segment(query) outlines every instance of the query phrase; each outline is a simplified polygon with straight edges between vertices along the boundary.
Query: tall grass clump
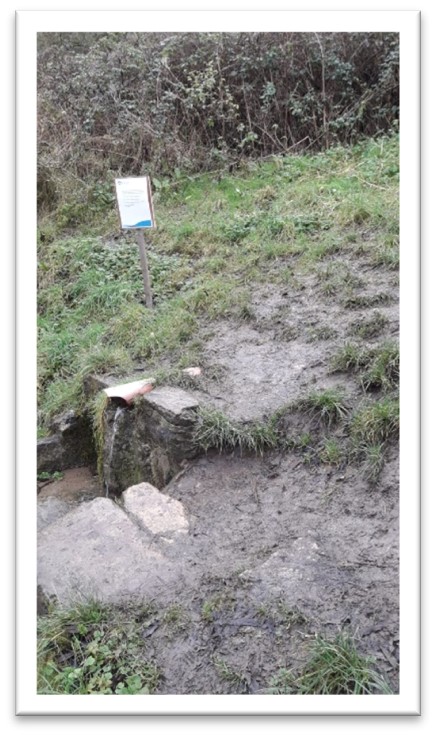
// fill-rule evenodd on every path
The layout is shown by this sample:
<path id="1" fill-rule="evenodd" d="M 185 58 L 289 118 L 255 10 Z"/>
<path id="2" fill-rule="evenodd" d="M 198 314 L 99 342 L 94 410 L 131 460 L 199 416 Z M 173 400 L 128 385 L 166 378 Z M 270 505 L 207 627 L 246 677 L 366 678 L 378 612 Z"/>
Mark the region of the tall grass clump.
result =
<path id="1" fill-rule="evenodd" d="M 311 644 L 309 658 L 301 674 L 297 676 L 290 670 L 283 668 L 273 677 L 266 692 L 272 694 L 327 695 L 355 695 L 388 694 L 392 692 L 387 682 L 374 668 L 374 658 L 360 654 L 354 640 L 349 634 L 341 632 L 332 640 L 322 636 L 317 636 Z"/>
<path id="2" fill-rule="evenodd" d="M 294 408 L 304 412 L 321 423 L 329 426 L 347 417 L 349 413 L 349 408 L 344 395 L 339 389 L 327 389 L 322 391 L 312 392 L 306 397 L 300 399 L 294 403 Z"/>
<path id="3" fill-rule="evenodd" d="M 241 453 L 244 451 L 262 455 L 265 450 L 278 446 L 280 439 L 273 421 L 264 424 L 258 423 L 241 423 L 233 421 L 221 411 L 205 408 L 201 408 L 198 414 L 198 421 L 195 433 L 195 443 L 203 450 L 216 449 L 221 452 L 239 449 Z"/>

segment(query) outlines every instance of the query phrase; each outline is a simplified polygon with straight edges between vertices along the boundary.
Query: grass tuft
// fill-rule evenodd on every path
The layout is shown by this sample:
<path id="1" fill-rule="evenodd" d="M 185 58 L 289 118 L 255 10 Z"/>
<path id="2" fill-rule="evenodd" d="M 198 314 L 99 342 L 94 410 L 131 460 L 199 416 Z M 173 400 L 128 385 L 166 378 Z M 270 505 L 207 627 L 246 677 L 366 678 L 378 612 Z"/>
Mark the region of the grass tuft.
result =
<path id="1" fill-rule="evenodd" d="M 262 455 L 264 451 L 279 446 L 280 438 L 276 428 L 274 418 L 265 424 L 257 423 L 242 423 L 233 421 L 221 411 L 203 408 L 198 412 L 198 421 L 194 439 L 196 444 L 203 450 L 216 449 L 221 452 L 239 449 L 241 453 L 245 451 Z"/>
<path id="2" fill-rule="evenodd" d="M 398 344 L 389 343 L 382 346 L 374 352 L 373 359 L 361 378 L 361 384 L 365 391 L 369 391 L 381 389 L 388 390 L 398 385 L 400 365 L 399 348 Z"/>
<path id="3" fill-rule="evenodd" d="M 373 348 L 362 347 L 352 343 L 347 343 L 332 357 L 332 372 L 360 372 L 360 385 L 366 391 L 382 390 L 386 392 L 396 387 L 399 381 L 400 360 L 398 343 L 388 342 Z"/>
<path id="4" fill-rule="evenodd" d="M 378 401 L 367 405 L 357 411 L 352 418 L 350 423 L 351 437 L 352 441 L 357 448 L 374 446 L 388 442 L 390 440 L 397 439 L 399 434 L 399 398 L 386 397 Z"/>
<path id="5" fill-rule="evenodd" d="M 297 400 L 294 404 L 294 408 L 306 413 L 325 425 L 329 426 L 347 417 L 349 413 L 349 408 L 342 392 L 335 389 L 328 389 L 323 391 L 310 393 L 307 397 Z"/>
<path id="6" fill-rule="evenodd" d="M 334 695 L 351 695 L 388 694 L 392 692 L 387 682 L 378 673 L 374 668 L 374 659 L 359 653 L 352 637 L 345 633 L 340 633 L 332 640 L 320 636 L 316 637 L 311 646 L 310 657 L 301 674 L 297 676 L 289 669 L 283 668 L 273 677 L 267 690 L 267 694 Z"/>

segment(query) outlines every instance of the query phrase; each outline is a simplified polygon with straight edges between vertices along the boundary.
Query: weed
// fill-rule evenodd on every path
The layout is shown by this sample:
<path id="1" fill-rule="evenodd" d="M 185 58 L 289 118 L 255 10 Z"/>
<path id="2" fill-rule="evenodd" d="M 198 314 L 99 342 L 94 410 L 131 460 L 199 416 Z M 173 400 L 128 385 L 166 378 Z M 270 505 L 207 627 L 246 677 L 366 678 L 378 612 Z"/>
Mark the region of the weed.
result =
<path id="1" fill-rule="evenodd" d="M 312 645 L 310 657 L 301 675 L 293 681 L 295 690 L 299 694 L 326 694 L 330 695 L 351 694 L 356 695 L 378 693 L 387 694 L 391 692 L 387 683 L 373 668 L 374 661 L 371 657 L 363 656 L 358 652 L 353 638 L 345 633 L 339 633 L 334 640 L 329 640 L 321 636 L 316 637 Z"/>
<path id="2" fill-rule="evenodd" d="M 339 264 L 336 263 L 328 266 L 324 270 L 320 270 L 318 276 L 321 287 L 321 291 L 327 296 L 332 296 L 343 290 L 345 288 L 360 288 L 363 284 L 362 280 L 353 273 L 350 269 Z"/>
<path id="3" fill-rule="evenodd" d="M 238 314 L 239 318 L 243 320 L 244 321 L 253 321 L 256 319 L 256 315 L 252 308 L 251 308 L 249 304 L 242 304 Z"/>
<path id="4" fill-rule="evenodd" d="M 260 206 L 268 206 L 277 196 L 277 192 L 275 188 L 270 185 L 261 188 L 256 191 L 253 198 L 255 203 Z"/>
<path id="5" fill-rule="evenodd" d="M 311 328 L 308 333 L 307 340 L 309 342 L 321 341 L 334 339 L 338 334 L 336 330 L 326 325 L 314 328 Z"/>
<path id="6" fill-rule="evenodd" d="M 360 383 L 365 392 L 381 389 L 387 391 L 397 386 L 399 379 L 399 347 L 397 343 L 385 343 L 373 348 L 362 347 L 352 343 L 347 343 L 332 357 L 332 371 L 357 371 L 361 372 Z"/>
<path id="7" fill-rule="evenodd" d="M 227 607 L 233 607 L 234 600 L 228 592 L 214 594 L 212 598 L 205 600 L 201 609 L 201 615 L 203 620 L 208 623 L 212 623 L 215 613 Z"/>
<path id="8" fill-rule="evenodd" d="M 51 482 L 55 481 L 60 480 L 64 477 L 63 473 L 59 471 L 54 471 L 56 472 L 42 472 L 37 475 L 37 480 L 40 481 L 46 481 Z"/>
<path id="9" fill-rule="evenodd" d="M 167 626 L 172 633 L 177 633 L 186 628 L 190 620 L 187 612 L 180 604 L 174 604 L 167 609 L 162 619 L 162 623 Z"/>
<path id="10" fill-rule="evenodd" d="M 399 241 L 397 235 L 392 235 L 387 237 L 382 244 L 371 252 L 371 260 L 375 266 L 383 266 L 393 270 L 399 268 Z"/>
<path id="11" fill-rule="evenodd" d="M 213 621 L 213 615 L 216 608 L 216 601 L 205 601 L 202 606 L 201 610 L 201 614 L 202 618 L 205 622 L 210 623 Z"/>
<path id="12" fill-rule="evenodd" d="M 280 668 L 276 674 L 271 679 L 268 687 L 265 691 L 266 694 L 295 694 L 296 690 L 295 683 L 295 676 L 291 669 Z"/>
<path id="13" fill-rule="evenodd" d="M 241 242 L 250 232 L 253 226 L 253 222 L 252 218 L 238 218 L 223 225 L 222 234 L 223 240 L 233 244 Z"/>
<path id="14" fill-rule="evenodd" d="M 350 327 L 350 333 L 363 338 L 370 338 L 379 335 L 385 328 L 389 322 L 388 318 L 383 314 L 376 310 L 370 317 L 353 323 Z"/>
<path id="15" fill-rule="evenodd" d="M 276 334 L 278 339 L 285 341 L 292 341 L 297 339 L 299 335 L 299 330 L 297 326 L 288 324 L 282 326 L 277 330 Z"/>
<path id="16" fill-rule="evenodd" d="M 38 694 L 147 694 L 155 691 L 161 675 L 155 664 L 144 659 L 144 646 L 139 627 L 132 619 L 127 609 L 106 606 L 92 600 L 69 610 L 54 609 L 46 616 L 38 618 Z"/>
<path id="17" fill-rule="evenodd" d="M 230 667 L 222 658 L 214 657 L 213 663 L 220 677 L 232 686 L 236 687 L 240 690 L 242 690 L 247 693 L 249 685 L 246 676 Z"/>
<path id="18" fill-rule="evenodd" d="M 293 446 L 298 449 L 307 449 L 313 444 L 314 440 L 311 434 L 307 432 L 302 434 L 298 437 L 292 440 Z"/>
<path id="19" fill-rule="evenodd" d="M 316 442 L 315 438 L 308 432 L 304 432 L 300 435 L 287 437 L 284 441 L 284 447 L 288 449 L 302 453 L 304 462 L 311 462 L 316 456 L 316 449 L 315 451 Z"/>
<path id="20" fill-rule="evenodd" d="M 280 599 L 277 603 L 276 610 L 276 617 L 282 628 L 283 628 L 288 632 L 296 626 L 301 626 L 307 623 L 307 617 L 297 608 L 291 608 L 284 600 Z"/>

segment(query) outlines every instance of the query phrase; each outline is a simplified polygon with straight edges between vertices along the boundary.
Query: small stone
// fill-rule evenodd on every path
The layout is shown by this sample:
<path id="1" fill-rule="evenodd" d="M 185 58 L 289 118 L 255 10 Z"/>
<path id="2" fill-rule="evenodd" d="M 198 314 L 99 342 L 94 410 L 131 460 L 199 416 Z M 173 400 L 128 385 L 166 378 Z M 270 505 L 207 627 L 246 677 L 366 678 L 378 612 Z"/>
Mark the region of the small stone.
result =
<path id="1" fill-rule="evenodd" d="M 125 510 L 138 521 L 140 525 L 153 534 L 160 536 L 168 540 L 180 534 L 186 534 L 189 529 L 189 523 L 186 518 L 183 505 L 178 501 L 162 493 L 152 485 L 144 482 L 130 487 L 122 494 Z"/>

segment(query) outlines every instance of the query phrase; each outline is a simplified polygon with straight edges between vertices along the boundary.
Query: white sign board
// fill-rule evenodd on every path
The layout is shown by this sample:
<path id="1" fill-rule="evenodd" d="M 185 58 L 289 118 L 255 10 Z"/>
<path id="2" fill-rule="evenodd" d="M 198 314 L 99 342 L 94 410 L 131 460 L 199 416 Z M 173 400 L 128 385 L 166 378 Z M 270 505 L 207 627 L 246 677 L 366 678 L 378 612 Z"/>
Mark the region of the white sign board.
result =
<path id="1" fill-rule="evenodd" d="M 150 184 L 149 177 L 134 177 L 119 179 L 115 179 L 117 199 L 121 226 L 122 229 L 130 229 L 151 228 L 155 227 Z"/>

